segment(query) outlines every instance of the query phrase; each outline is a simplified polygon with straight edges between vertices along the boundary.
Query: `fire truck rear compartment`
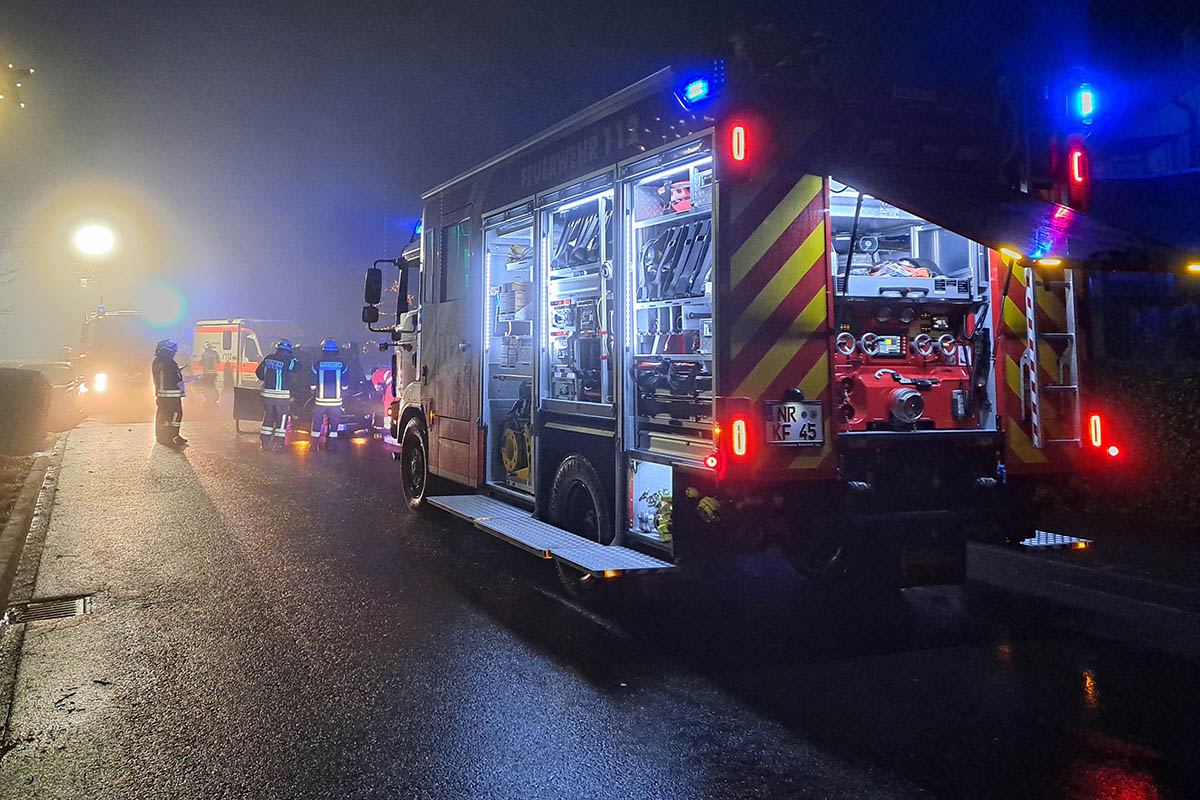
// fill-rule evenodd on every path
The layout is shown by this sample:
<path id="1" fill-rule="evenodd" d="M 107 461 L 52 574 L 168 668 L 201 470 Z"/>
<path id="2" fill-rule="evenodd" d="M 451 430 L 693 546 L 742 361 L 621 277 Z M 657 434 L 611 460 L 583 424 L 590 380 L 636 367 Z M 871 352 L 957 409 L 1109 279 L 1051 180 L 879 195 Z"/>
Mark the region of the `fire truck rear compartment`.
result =
<path id="1" fill-rule="evenodd" d="M 988 250 L 979 244 L 831 179 L 830 208 L 834 302 L 832 418 L 838 432 L 982 431 L 997 429 L 992 351 L 993 331 Z"/>

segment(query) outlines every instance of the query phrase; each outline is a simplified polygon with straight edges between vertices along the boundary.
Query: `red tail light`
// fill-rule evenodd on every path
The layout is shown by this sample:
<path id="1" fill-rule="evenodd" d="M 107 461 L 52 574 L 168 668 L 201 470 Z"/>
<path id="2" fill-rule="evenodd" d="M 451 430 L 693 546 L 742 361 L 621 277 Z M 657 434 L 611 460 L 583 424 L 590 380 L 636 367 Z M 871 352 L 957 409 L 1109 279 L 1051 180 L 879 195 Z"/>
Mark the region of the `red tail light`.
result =
<path id="1" fill-rule="evenodd" d="M 712 469 L 716 469 L 721 462 L 717 453 L 711 453 L 703 460 L 706 466 Z"/>
<path id="2" fill-rule="evenodd" d="M 1071 206 L 1082 211 L 1086 211 L 1090 201 L 1090 156 L 1082 135 L 1073 134 L 1068 138 L 1066 171 L 1068 194 Z"/>
<path id="3" fill-rule="evenodd" d="M 723 479 L 728 473 L 730 477 L 748 478 L 755 467 L 752 450 L 755 446 L 752 420 L 756 419 L 753 407 L 747 398 L 718 397 L 713 399 L 716 422 L 713 427 L 713 439 L 716 462 L 717 479 Z M 705 464 L 710 464 L 706 455 Z"/>
<path id="4" fill-rule="evenodd" d="M 1117 444 L 1106 444 L 1104 433 L 1105 422 L 1100 414 L 1091 414 L 1088 419 L 1088 439 L 1091 446 L 1097 450 L 1102 450 L 1109 458 L 1116 458 L 1123 452 Z"/>
<path id="5" fill-rule="evenodd" d="M 743 418 L 738 418 L 733 420 L 731 427 L 731 449 L 735 456 L 745 456 L 748 451 L 747 421 Z"/>
<path id="6" fill-rule="evenodd" d="M 738 124 L 732 127 L 730 135 L 730 150 L 733 160 L 741 162 L 745 160 L 747 152 L 747 130 L 745 125 Z"/>

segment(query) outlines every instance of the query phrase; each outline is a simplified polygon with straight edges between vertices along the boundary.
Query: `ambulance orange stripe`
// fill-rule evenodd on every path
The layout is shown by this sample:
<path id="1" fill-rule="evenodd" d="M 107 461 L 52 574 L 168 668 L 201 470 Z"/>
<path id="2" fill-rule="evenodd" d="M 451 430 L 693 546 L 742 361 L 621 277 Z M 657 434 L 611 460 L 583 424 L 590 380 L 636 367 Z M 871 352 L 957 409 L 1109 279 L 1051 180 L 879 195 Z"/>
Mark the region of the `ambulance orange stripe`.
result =
<path id="1" fill-rule="evenodd" d="M 213 374 L 219 374 L 226 371 L 236 371 L 242 373 L 248 373 L 252 374 L 256 372 L 258 366 L 258 362 L 240 362 L 234 367 L 228 366 L 236 362 L 223 362 Z M 192 367 L 194 371 L 203 371 L 203 366 L 200 361 L 193 361 Z"/>

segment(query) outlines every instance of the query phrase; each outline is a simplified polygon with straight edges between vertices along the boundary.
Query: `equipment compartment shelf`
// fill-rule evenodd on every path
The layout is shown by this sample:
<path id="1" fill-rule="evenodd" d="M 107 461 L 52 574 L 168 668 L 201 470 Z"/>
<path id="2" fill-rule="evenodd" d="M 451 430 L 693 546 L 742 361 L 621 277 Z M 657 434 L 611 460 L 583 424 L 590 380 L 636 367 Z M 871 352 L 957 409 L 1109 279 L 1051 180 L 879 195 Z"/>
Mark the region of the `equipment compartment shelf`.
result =
<path id="1" fill-rule="evenodd" d="M 697 306 L 708 308 L 710 304 L 707 295 L 682 295 L 676 298 L 655 300 L 634 300 L 635 308 L 639 310 L 678 306 Z M 711 313 L 707 318 L 711 318 Z"/>
<path id="2" fill-rule="evenodd" d="M 589 262 L 591 263 L 550 268 L 548 275 L 553 280 L 559 280 L 589 276 L 596 276 L 601 274 L 602 269 L 606 263 L 602 261 Z"/>
<path id="3" fill-rule="evenodd" d="M 637 354 L 632 357 L 636 359 L 660 359 L 662 358 L 701 361 L 712 361 L 712 354 L 706 354 L 665 353 L 653 353 L 651 354 Z"/>
<path id="4" fill-rule="evenodd" d="M 637 419 L 641 422 L 651 425 L 661 426 L 674 432 L 683 429 L 688 429 L 707 433 L 706 436 L 692 438 L 700 438 L 711 439 L 712 422 L 711 417 L 703 417 L 699 420 L 689 419 L 677 419 L 664 415 L 652 417 L 638 414 Z"/>
<path id="5" fill-rule="evenodd" d="M 712 215 L 711 207 L 704 207 L 702 208 L 697 208 L 684 212 L 676 212 L 659 216 L 632 223 L 635 229 L 642 229 L 675 222 L 683 221 L 700 217 Z"/>

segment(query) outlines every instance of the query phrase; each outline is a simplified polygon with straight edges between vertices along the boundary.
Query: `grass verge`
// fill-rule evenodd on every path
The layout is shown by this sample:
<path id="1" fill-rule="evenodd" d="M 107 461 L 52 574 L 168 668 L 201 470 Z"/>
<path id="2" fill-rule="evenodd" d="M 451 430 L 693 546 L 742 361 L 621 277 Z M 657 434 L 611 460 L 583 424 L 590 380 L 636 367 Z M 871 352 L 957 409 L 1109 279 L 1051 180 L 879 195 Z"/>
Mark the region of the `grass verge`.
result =
<path id="1" fill-rule="evenodd" d="M 9 514 L 20 493 L 34 462 L 34 456 L 6 456 L 0 455 L 0 530 L 7 522 Z"/>

